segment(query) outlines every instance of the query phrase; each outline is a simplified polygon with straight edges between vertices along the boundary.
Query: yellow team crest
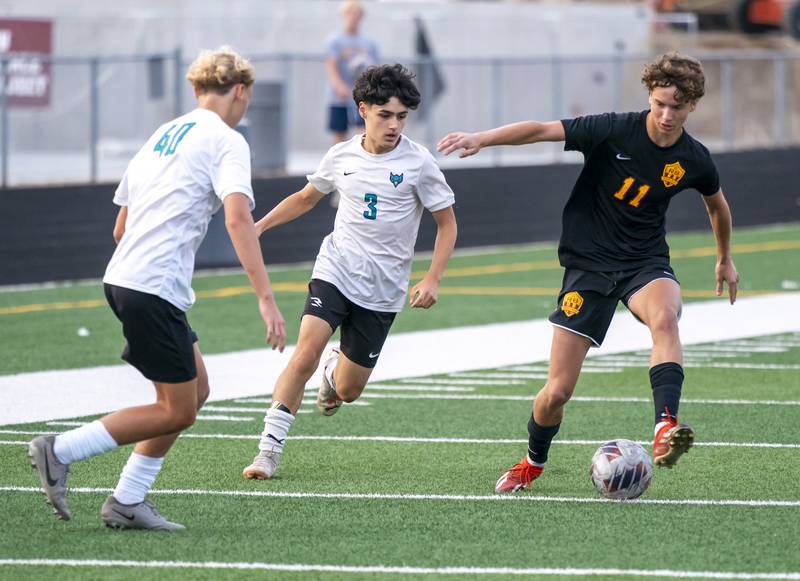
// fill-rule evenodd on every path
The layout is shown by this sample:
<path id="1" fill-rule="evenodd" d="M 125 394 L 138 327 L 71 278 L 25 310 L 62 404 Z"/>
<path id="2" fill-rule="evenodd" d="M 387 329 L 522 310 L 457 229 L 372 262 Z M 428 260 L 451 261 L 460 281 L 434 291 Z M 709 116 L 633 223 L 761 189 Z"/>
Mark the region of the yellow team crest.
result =
<path id="1" fill-rule="evenodd" d="M 564 296 L 561 307 L 562 311 L 569 317 L 573 316 L 579 313 L 584 302 L 583 298 L 577 291 L 571 291 Z"/>
<path id="2" fill-rule="evenodd" d="M 666 187 L 672 187 L 678 184 L 685 174 L 685 170 L 677 161 L 670 164 L 666 164 L 663 169 L 661 179 L 665 186 Z"/>

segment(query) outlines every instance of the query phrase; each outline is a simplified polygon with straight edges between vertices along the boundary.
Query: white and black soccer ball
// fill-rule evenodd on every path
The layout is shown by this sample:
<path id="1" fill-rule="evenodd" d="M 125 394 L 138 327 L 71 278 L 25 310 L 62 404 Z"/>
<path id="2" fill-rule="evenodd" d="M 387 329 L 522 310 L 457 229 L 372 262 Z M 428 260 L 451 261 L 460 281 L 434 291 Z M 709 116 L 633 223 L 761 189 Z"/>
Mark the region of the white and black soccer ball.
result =
<path id="1" fill-rule="evenodd" d="M 637 443 L 626 439 L 616 439 L 605 443 L 600 446 L 592 458 L 590 474 L 592 482 L 601 495 L 607 498 L 617 500 L 628 500 L 640 497 L 647 489 L 651 481 L 653 469 L 650 457 L 643 447 Z"/>

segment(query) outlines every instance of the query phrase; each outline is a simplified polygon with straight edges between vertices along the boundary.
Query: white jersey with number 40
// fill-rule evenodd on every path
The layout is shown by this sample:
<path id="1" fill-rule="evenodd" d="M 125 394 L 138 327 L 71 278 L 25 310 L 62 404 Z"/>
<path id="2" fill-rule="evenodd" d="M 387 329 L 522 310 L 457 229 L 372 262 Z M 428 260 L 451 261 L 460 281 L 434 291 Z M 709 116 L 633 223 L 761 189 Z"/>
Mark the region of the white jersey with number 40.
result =
<path id="1" fill-rule="evenodd" d="M 243 193 L 249 200 L 251 210 L 255 207 L 251 183 L 250 149 L 242 135 L 229 127 L 216 112 L 200 108 L 160 126 L 131 161 L 115 193 L 114 203 L 128 208 L 125 232 L 108 266 L 103 280 L 107 283 L 159 296 L 184 311 L 190 308 L 195 299 L 191 284 L 196 252 L 206 233 L 211 216 L 220 208 L 225 197 L 232 193 Z"/>
<path id="2" fill-rule="evenodd" d="M 434 212 L 454 205 L 454 196 L 435 160 L 427 149 L 402 135 L 396 148 L 385 154 L 371 154 L 363 148 L 361 134 L 347 141 L 336 145 L 328 151 L 314 174 L 307 176 L 310 183 L 322 193 L 339 192 L 340 199 L 333 232 L 324 238 L 311 276 L 332 283 L 349 299 L 360 306 L 376 311 L 397 312 L 402 310 L 408 287 L 412 259 L 423 208 Z"/>

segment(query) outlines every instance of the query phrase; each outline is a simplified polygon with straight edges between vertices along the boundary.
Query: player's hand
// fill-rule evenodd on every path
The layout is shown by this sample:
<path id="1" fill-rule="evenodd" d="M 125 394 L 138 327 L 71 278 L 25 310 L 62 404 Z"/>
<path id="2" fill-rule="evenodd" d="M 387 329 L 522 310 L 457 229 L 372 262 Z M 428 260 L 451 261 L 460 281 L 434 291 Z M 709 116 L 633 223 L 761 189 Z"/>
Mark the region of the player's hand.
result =
<path id="1" fill-rule="evenodd" d="M 462 149 L 459 158 L 463 158 L 478 153 L 482 147 L 477 133 L 454 132 L 447 135 L 438 142 L 437 146 L 437 150 L 444 155 L 448 155 L 454 151 Z"/>
<path id="2" fill-rule="evenodd" d="M 286 329 L 284 319 L 273 297 L 259 299 L 259 310 L 267 329 L 266 341 L 271 345 L 273 350 L 277 348 L 279 352 L 283 352 L 286 341 Z"/>
<path id="3" fill-rule="evenodd" d="M 732 260 L 724 262 L 718 261 L 715 268 L 716 282 L 716 295 L 721 296 L 723 292 L 723 286 L 727 282 L 730 304 L 734 304 L 736 299 L 739 280 L 739 275 Z"/>
<path id="4" fill-rule="evenodd" d="M 438 284 L 431 282 L 424 278 L 412 288 L 409 297 L 409 301 L 411 308 L 420 308 L 427 309 L 433 306 L 438 301 Z"/>
<path id="5" fill-rule="evenodd" d="M 342 82 L 341 82 L 336 85 L 335 90 L 337 94 L 340 99 L 347 100 L 352 99 L 352 95 L 350 90 L 348 86 Z"/>

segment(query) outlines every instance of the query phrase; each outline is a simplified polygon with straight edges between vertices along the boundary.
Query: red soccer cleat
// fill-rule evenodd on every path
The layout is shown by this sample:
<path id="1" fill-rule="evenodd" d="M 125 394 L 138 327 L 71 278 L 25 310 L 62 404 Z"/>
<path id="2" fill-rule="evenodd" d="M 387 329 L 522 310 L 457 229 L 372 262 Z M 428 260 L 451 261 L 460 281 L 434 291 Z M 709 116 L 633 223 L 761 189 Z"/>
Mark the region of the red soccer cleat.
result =
<path id="1" fill-rule="evenodd" d="M 689 451 L 693 443 L 694 437 L 694 430 L 688 425 L 669 422 L 663 422 L 661 426 L 655 434 L 653 445 L 653 461 L 656 466 L 661 467 L 672 468 L 683 454 Z"/>
<path id="2" fill-rule="evenodd" d="M 531 489 L 531 481 L 539 477 L 543 471 L 543 467 L 530 465 L 526 456 L 523 459 L 501 475 L 497 481 L 495 487 L 495 492 L 499 494 L 513 493 L 523 489 Z"/>

